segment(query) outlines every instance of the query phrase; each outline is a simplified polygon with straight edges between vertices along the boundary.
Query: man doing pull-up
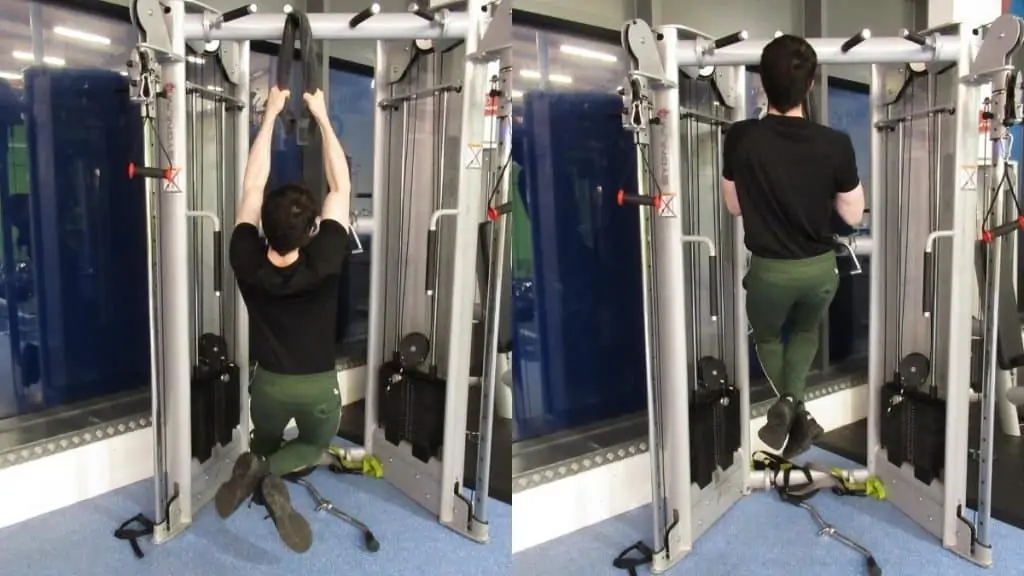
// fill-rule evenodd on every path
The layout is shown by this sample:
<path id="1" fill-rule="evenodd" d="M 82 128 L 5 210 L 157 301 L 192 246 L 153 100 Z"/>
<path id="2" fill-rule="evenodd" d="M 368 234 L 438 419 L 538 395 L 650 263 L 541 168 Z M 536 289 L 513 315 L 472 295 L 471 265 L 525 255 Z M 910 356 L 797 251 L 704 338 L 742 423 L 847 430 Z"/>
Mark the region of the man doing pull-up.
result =
<path id="1" fill-rule="evenodd" d="M 818 348 L 820 326 L 839 285 L 832 221 L 834 212 L 853 227 L 863 219 L 865 202 L 850 136 L 808 120 L 802 107 L 813 86 L 818 61 L 812 46 L 802 38 L 782 34 L 763 49 L 760 65 L 761 82 L 770 107 L 764 119 L 739 121 L 729 129 L 723 145 L 722 191 L 727 209 L 735 216 L 742 215 L 745 243 L 752 256 L 743 284 L 746 290 L 746 308 L 758 358 L 779 399 L 767 412 L 767 423 L 759 432 L 759 438 L 769 447 L 789 459 L 807 450 L 823 430 L 803 404 L 807 376 Z"/>
<path id="2" fill-rule="evenodd" d="M 329 187 L 321 209 L 310 190 L 292 183 L 263 193 L 270 175 L 271 143 L 275 124 L 289 97 L 289 91 L 271 87 L 265 117 L 251 148 L 243 180 L 243 197 L 238 206 L 236 226 L 230 242 L 230 261 L 250 318 L 252 352 L 256 367 L 250 384 L 251 450 L 237 458 L 231 478 L 221 486 L 214 499 L 219 516 L 226 518 L 258 489 L 285 545 L 300 553 L 308 550 L 313 540 L 310 525 L 292 506 L 282 476 L 323 462 L 322 458 L 338 430 L 341 406 L 335 363 L 336 324 L 341 267 L 349 251 L 350 201 L 351 185 L 346 155 L 331 125 L 321 90 L 302 96 L 323 137 L 325 176 Z M 299 431 L 296 439 L 285 442 L 282 433 L 293 418 Z M 261 222 L 265 239 L 259 235 Z"/>

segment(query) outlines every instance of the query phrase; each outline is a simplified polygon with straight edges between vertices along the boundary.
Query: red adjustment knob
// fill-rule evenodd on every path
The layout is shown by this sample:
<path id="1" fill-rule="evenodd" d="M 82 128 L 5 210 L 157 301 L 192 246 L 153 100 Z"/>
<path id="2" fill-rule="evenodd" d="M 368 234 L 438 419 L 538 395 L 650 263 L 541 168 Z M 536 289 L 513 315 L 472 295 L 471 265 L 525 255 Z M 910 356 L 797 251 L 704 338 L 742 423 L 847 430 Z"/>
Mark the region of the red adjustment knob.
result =
<path id="1" fill-rule="evenodd" d="M 1024 231 L 1024 215 L 1020 215 L 1017 220 L 1019 228 Z"/>
<path id="2" fill-rule="evenodd" d="M 993 237 L 991 231 L 985 230 L 983 230 L 981 239 L 983 243 L 989 244 L 993 241 Z"/>
<path id="3" fill-rule="evenodd" d="M 133 163 L 129 163 L 128 168 L 128 178 L 130 179 L 134 179 L 135 175 L 135 164 Z"/>
<path id="4" fill-rule="evenodd" d="M 616 201 L 617 205 L 621 206 L 624 204 L 625 192 L 625 191 L 621 189 L 617 191 L 616 197 Z"/>
<path id="5" fill-rule="evenodd" d="M 169 181 L 173 180 L 174 174 L 174 169 L 169 167 L 167 168 L 162 168 L 138 166 L 133 163 L 129 163 L 128 170 L 128 179 L 134 179 L 137 175 L 146 178 L 161 179 Z"/>
<path id="6" fill-rule="evenodd" d="M 663 199 L 661 195 L 652 196 L 653 202 L 652 206 L 657 210 L 661 210 L 663 203 Z"/>
<path id="7" fill-rule="evenodd" d="M 493 207 L 488 207 L 487 212 L 487 216 L 490 221 L 495 221 L 499 218 L 499 213 L 497 209 Z"/>

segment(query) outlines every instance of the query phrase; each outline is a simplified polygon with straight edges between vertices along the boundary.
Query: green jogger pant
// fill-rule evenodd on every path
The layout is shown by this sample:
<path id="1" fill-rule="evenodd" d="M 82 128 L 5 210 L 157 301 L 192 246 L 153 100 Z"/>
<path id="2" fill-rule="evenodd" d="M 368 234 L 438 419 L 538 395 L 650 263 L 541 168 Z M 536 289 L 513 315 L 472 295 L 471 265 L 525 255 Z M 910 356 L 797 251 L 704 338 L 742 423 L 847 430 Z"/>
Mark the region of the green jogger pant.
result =
<path id="1" fill-rule="evenodd" d="M 307 375 L 281 375 L 257 368 L 249 387 L 252 429 L 250 443 L 251 452 L 266 459 L 272 474 L 284 475 L 316 464 L 337 434 L 340 421 L 341 401 L 336 372 Z M 293 418 L 299 434 L 295 439 L 284 442 L 284 431 Z"/>
<path id="2" fill-rule="evenodd" d="M 803 400 L 807 375 L 818 350 L 820 325 L 837 291 L 839 280 L 835 254 L 830 252 L 812 258 L 796 260 L 770 259 L 752 256 L 744 282 L 748 318 L 758 358 L 767 377 L 778 394 L 790 394 L 799 401 Z"/>

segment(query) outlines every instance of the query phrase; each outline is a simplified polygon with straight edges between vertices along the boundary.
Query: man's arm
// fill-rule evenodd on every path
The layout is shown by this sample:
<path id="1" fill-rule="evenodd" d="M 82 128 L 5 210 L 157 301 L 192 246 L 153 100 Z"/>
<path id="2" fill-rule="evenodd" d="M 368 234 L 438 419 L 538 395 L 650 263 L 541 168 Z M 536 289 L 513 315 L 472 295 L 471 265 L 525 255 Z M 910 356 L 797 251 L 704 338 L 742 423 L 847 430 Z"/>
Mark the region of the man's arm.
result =
<path id="1" fill-rule="evenodd" d="M 281 91 L 276 87 L 272 87 L 268 97 L 267 107 L 262 124 L 251 146 L 243 179 L 243 196 L 238 206 L 236 224 L 248 223 L 258 227 L 259 223 L 265 188 L 270 175 L 272 139 L 276 121 L 288 97 L 288 91 Z"/>
<path id="2" fill-rule="evenodd" d="M 344 150 L 331 124 L 322 92 L 318 90 L 314 95 L 304 95 L 307 104 L 320 129 L 323 145 L 325 174 L 329 189 L 325 197 L 320 218 L 340 222 L 347 230 L 351 226 L 350 221 L 351 213 L 350 209 L 351 183 L 348 163 Z"/>
<path id="3" fill-rule="evenodd" d="M 730 214 L 737 217 L 741 216 L 741 209 L 733 174 L 734 170 L 734 158 L 737 146 L 736 142 L 738 138 L 737 131 L 737 126 L 735 126 L 726 132 L 723 144 L 722 165 L 721 191 L 726 208 Z"/>
<path id="4" fill-rule="evenodd" d="M 836 193 L 833 205 L 836 212 L 846 224 L 856 227 L 860 224 L 863 218 L 865 207 L 865 198 L 864 191 L 859 178 L 856 162 L 856 156 L 851 140 L 848 135 L 844 134 L 840 145 L 838 163 L 836 175 Z"/>

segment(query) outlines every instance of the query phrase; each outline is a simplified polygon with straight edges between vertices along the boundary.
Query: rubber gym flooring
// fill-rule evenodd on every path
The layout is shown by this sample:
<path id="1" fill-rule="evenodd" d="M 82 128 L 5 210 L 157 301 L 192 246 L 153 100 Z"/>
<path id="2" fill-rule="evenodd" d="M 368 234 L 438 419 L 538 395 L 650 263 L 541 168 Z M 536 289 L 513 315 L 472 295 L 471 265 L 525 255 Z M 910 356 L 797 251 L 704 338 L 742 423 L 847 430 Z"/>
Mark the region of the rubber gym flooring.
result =
<path id="1" fill-rule="evenodd" d="M 992 514 L 997 519 L 1024 530 L 1024 453 L 1024 437 L 1010 437 L 998 432 L 997 424 L 993 459 Z M 867 424 L 866 418 L 823 435 L 817 444 L 821 448 L 857 463 L 862 466 L 866 466 Z M 969 459 L 967 506 L 975 509 L 977 501 L 976 495 L 978 472 L 977 460 L 973 457 Z M 968 449 L 974 451 L 978 447 L 980 408 L 976 404 L 972 407 Z M 1023 565 L 1017 573 L 1024 574 Z"/>
<path id="2" fill-rule="evenodd" d="M 512 439 L 512 424 L 510 419 L 495 418 L 492 439 L 492 450 L 490 484 L 489 496 L 511 506 L 512 492 L 511 451 Z M 339 436 L 358 445 L 363 445 L 365 414 L 365 401 L 359 401 L 346 406 L 343 410 L 339 432 Z M 479 431 L 479 386 L 470 387 L 467 423 L 467 430 L 471 432 Z M 473 441 L 467 441 L 467 447 L 464 471 L 464 482 L 468 488 L 474 487 L 477 446 Z"/>
<path id="3" fill-rule="evenodd" d="M 303 488 L 290 484 L 292 504 L 308 519 L 315 535 L 312 548 L 303 555 L 292 553 L 282 544 L 263 507 L 241 508 L 227 520 L 220 519 L 211 505 L 198 512 L 190 529 L 157 548 L 146 538 L 139 541 L 145 557 L 136 560 L 128 543 L 111 536 L 120 523 L 140 512 L 153 513 L 153 482 L 143 481 L 57 511 L 0 530 L 0 574 L 7 576 L 292 576 L 323 575 L 428 576 L 493 576 L 511 572 L 511 507 L 496 501 L 490 507 L 490 543 L 481 546 L 451 531 L 385 481 L 319 471 L 309 477 L 319 491 L 337 507 L 368 524 L 381 544 L 379 553 L 365 552 L 359 532 L 331 515 L 313 513 L 314 503 Z"/>
<path id="4" fill-rule="evenodd" d="M 690 554 L 665 574 L 672 576 L 734 576 L 745 574 L 768 576 L 865 576 L 865 561 L 859 554 L 832 539 L 818 536 L 818 527 L 806 511 L 780 501 L 772 493 L 756 493 L 742 500 L 699 539 Z M 1024 573 L 1024 531 L 997 521 L 992 524 L 994 567 L 987 569 L 978 567 L 942 549 L 940 542 L 923 531 L 892 505 L 865 498 L 836 496 L 824 491 L 810 500 L 824 518 L 839 532 L 865 546 L 873 553 L 886 576 L 1019 576 Z M 627 576 L 628 572 L 613 568 L 612 561 L 619 552 L 639 540 L 651 543 L 651 508 L 643 506 L 626 513 L 514 555 L 512 573 L 516 576 Z M 811 449 L 806 459 L 846 468 L 855 467 L 854 463 L 819 449 Z M 637 574 L 649 574 L 649 567 L 642 567 Z"/>

